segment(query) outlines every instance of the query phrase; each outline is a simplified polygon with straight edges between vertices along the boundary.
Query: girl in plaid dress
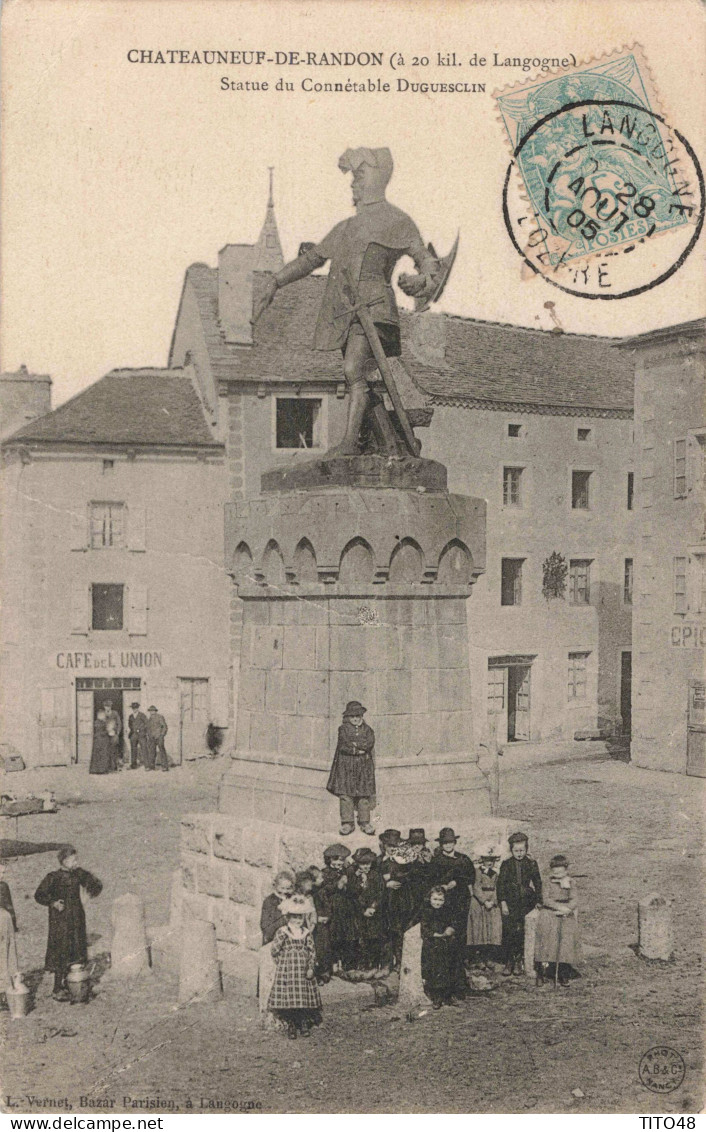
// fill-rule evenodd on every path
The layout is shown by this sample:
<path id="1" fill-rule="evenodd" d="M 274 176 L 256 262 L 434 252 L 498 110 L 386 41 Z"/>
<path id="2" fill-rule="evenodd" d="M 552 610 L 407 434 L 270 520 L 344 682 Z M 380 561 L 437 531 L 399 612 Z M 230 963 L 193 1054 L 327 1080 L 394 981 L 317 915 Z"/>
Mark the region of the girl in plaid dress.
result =
<path id="1" fill-rule="evenodd" d="M 280 913 L 286 917 L 286 924 L 278 929 L 271 946 L 271 953 L 276 965 L 276 971 L 268 1002 L 268 1009 L 287 1024 L 287 1037 L 295 1040 L 298 1035 L 309 1036 L 312 1026 L 321 1023 L 321 999 L 315 977 L 315 947 L 312 931 L 307 921 L 314 910 L 311 899 L 301 894 L 295 894 L 280 905 Z"/>

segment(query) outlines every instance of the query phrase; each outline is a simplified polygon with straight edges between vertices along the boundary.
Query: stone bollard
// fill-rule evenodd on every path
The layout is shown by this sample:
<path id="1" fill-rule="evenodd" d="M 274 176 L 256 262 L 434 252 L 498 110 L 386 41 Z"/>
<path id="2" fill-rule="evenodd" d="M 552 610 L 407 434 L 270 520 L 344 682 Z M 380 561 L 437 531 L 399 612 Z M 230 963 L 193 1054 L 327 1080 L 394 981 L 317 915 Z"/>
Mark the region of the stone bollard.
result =
<path id="1" fill-rule="evenodd" d="M 413 1010 L 422 1006 L 430 1006 L 430 1001 L 424 991 L 421 970 L 421 960 L 422 942 L 420 925 L 418 924 L 406 930 L 404 937 L 400 973 L 398 1006 L 406 1010 Z"/>
<path id="2" fill-rule="evenodd" d="M 525 935 L 524 952 L 525 972 L 527 977 L 531 979 L 535 978 L 534 962 L 535 942 L 537 923 L 539 916 L 539 910 L 535 908 L 525 916 Z"/>
<path id="3" fill-rule="evenodd" d="M 144 901 L 138 896 L 129 892 L 115 899 L 112 906 L 111 917 L 113 928 L 113 935 L 111 947 L 111 977 L 120 978 L 132 978 L 151 970 L 151 958 L 146 934 Z"/>
<path id="4" fill-rule="evenodd" d="M 649 959 L 669 960 L 673 952 L 674 945 L 671 906 L 671 901 L 653 892 L 641 899 L 638 906 L 639 956 Z"/>
<path id="5" fill-rule="evenodd" d="M 215 926 L 212 922 L 193 918 L 185 914 L 182 919 L 178 1002 L 182 1004 L 197 1001 L 208 1001 L 220 999 L 223 995 L 220 965 L 217 956 Z"/>

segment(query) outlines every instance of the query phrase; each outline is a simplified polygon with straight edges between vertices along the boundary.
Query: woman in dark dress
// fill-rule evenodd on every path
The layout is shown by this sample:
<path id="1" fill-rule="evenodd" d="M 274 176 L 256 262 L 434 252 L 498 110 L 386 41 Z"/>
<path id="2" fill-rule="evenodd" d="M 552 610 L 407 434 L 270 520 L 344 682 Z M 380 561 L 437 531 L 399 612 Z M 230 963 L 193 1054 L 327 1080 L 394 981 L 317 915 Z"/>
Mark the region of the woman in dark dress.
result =
<path id="1" fill-rule="evenodd" d="M 88 871 L 79 867 L 76 851 L 72 846 L 65 846 L 58 853 L 60 868 L 46 875 L 36 890 L 35 901 L 49 909 L 49 922 L 48 941 L 45 962 L 46 969 L 54 973 L 54 997 L 65 1002 L 69 996 L 64 985 L 71 964 L 84 964 L 87 960 L 87 939 L 85 915 L 81 897 L 82 888 L 92 897 L 98 896 L 102 890 L 102 883 Z"/>
<path id="2" fill-rule="evenodd" d="M 104 774 L 109 773 L 114 769 L 113 762 L 113 745 L 108 734 L 105 710 L 101 709 L 97 714 L 94 724 L 92 754 L 88 773 L 95 774 Z"/>

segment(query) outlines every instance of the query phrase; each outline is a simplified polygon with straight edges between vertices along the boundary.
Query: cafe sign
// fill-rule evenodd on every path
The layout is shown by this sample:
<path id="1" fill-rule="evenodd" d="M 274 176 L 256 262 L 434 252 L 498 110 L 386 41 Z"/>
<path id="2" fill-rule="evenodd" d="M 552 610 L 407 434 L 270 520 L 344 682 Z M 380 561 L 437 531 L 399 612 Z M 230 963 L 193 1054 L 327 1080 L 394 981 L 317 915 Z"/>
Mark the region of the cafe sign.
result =
<path id="1" fill-rule="evenodd" d="M 166 664 L 163 651 L 127 650 L 72 650 L 53 653 L 51 659 L 52 666 L 58 669 L 85 672 L 103 671 L 122 672 L 146 669 L 160 669 Z"/>

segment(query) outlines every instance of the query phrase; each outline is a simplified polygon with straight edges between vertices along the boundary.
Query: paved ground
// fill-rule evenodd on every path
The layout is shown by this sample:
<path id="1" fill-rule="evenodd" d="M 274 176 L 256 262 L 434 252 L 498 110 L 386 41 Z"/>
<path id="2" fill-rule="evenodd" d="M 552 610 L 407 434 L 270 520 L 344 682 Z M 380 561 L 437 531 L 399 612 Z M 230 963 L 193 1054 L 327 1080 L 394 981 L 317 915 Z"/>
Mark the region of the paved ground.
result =
<path id="1" fill-rule="evenodd" d="M 176 1008 L 176 977 L 165 969 L 127 990 L 102 979 L 89 1006 L 68 1007 L 52 1002 L 47 977 L 38 987 L 35 1011 L 24 1021 L 10 1023 L 6 1013 L 0 1015 L 4 1103 L 18 1111 L 55 1111 L 59 1100 L 86 1111 L 186 1111 L 236 1111 L 257 1105 L 265 1112 L 695 1112 L 702 1109 L 703 781 L 645 771 L 608 759 L 505 772 L 501 788 L 501 810 L 532 835 L 532 849 L 544 872 L 552 852 L 566 851 L 579 878 L 586 955 L 581 976 L 568 990 L 537 989 L 525 980 L 495 978 L 497 989 L 462 1006 L 409 1021 L 394 1008 L 330 1008 L 321 1031 L 296 1044 L 258 1030 L 255 1005 L 231 991 L 219 1005 Z M 22 786 L 53 785 L 64 803 L 59 816 L 27 819 L 20 827 L 21 837 L 74 840 L 84 863 L 105 881 L 104 895 L 89 905 L 89 925 L 98 957 L 109 947 L 111 899 L 135 888 L 146 898 L 149 923 L 158 924 L 167 917 L 171 873 L 176 864 L 180 814 L 213 808 L 222 762 L 203 761 L 165 775 L 130 774 L 90 780 L 75 770 L 26 772 Z M 12 863 L 8 875 L 21 923 L 19 945 L 25 970 L 42 967 L 46 913 L 31 900 L 37 882 L 54 861 L 47 855 Z M 635 957 L 638 898 L 653 890 L 673 898 L 677 945 L 673 964 L 649 964 Z M 683 1086 L 667 1096 L 649 1093 L 638 1080 L 638 1063 L 648 1048 L 667 1044 L 680 1052 L 687 1066 Z M 27 1103 L 27 1094 L 51 1103 Z"/>

